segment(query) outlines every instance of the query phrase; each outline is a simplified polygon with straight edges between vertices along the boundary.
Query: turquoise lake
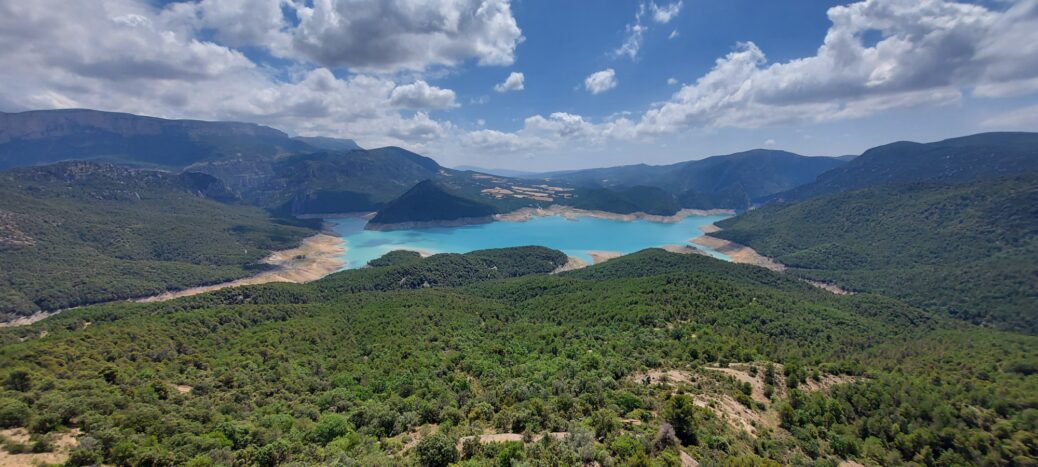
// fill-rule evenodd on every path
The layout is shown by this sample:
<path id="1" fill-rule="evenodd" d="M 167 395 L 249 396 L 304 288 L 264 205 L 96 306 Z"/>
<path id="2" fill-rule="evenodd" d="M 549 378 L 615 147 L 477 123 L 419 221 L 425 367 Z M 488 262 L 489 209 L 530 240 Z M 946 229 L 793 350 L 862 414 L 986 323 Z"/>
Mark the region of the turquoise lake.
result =
<path id="1" fill-rule="evenodd" d="M 572 220 L 557 216 L 538 217 L 522 222 L 501 221 L 469 226 L 387 231 L 364 231 L 365 220 L 356 218 L 328 219 L 337 233 L 345 240 L 347 251 L 344 255 L 347 268 L 357 268 L 393 250 L 407 249 L 433 253 L 463 253 L 475 250 L 530 245 L 538 245 L 552 248 L 591 263 L 592 259 L 588 253 L 592 251 L 607 251 L 627 254 L 647 248 L 668 245 L 687 245 L 689 239 L 701 235 L 699 228 L 729 216 L 691 216 L 674 223 L 653 222 L 644 220 L 622 221 L 583 217 Z M 728 256 L 701 246 L 696 246 L 718 258 L 728 260 Z"/>

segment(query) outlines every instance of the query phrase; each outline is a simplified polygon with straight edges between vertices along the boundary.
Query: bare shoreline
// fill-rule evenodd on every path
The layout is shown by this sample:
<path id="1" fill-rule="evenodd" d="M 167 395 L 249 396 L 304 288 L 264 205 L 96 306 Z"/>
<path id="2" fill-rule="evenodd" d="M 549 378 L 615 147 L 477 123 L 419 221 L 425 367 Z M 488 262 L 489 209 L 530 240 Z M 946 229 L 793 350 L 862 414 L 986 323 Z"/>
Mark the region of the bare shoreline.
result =
<path id="1" fill-rule="evenodd" d="M 760 254 L 748 246 L 711 236 L 709 234 L 722 230 L 713 224 L 700 227 L 703 235 L 689 239 L 689 243 L 705 246 L 724 254 L 728 255 L 732 262 L 760 266 L 780 273 L 786 270 L 786 266 L 766 256 Z M 834 284 L 800 278 L 799 279 L 813 286 L 838 295 L 847 295 L 853 293 Z"/>
<path id="2" fill-rule="evenodd" d="M 735 210 L 725 209 L 702 210 L 692 209 L 683 209 L 673 215 L 667 216 L 649 214 L 642 212 L 638 212 L 627 214 L 621 214 L 603 211 L 587 210 L 561 205 L 554 204 L 546 208 L 522 208 L 506 213 L 493 216 L 495 220 L 511 222 L 523 222 L 538 217 L 559 216 L 571 220 L 575 220 L 579 217 L 587 217 L 612 220 L 625 221 L 644 220 L 654 222 L 674 223 L 691 216 L 726 215 L 734 214 Z"/>
<path id="3" fill-rule="evenodd" d="M 274 266 L 275 269 L 239 279 L 205 286 L 190 287 L 179 291 L 171 291 L 151 296 L 125 300 L 140 303 L 167 301 L 171 299 L 199 294 L 226 288 L 275 282 L 303 283 L 315 280 L 342 269 L 345 263 L 340 257 L 346 250 L 344 241 L 339 237 L 325 233 L 321 233 L 304 239 L 298 247 L 273 252 L 261 262 Z M 0 323 L 0 328 L 27 326 L 47 318 L 78 307 L 38 312 L 28 316 L 23 316 L 10 321 Z M 121 300 L 112 300 L 104 303 L 117 302 Z"/>
<path id="4" fill-rule="evenodd" d="M 275 282 L 302 283 L 319 279 L 343 268 L 346 263 L 341 259 L 341 255 L 346 252 L 345 242 L 339 237 L 325 233 L 321 233 L 304 239 L 300 246 L 291 249 L 276 251 L 262 261 L 277 268 L 276 269 L 232 281 L 205 286 L 191 287 L 183 290 L 167 292 L 153 296 L 132 300 L 139 303 L 157 302 L 214 291 L 226 288 Z"/>

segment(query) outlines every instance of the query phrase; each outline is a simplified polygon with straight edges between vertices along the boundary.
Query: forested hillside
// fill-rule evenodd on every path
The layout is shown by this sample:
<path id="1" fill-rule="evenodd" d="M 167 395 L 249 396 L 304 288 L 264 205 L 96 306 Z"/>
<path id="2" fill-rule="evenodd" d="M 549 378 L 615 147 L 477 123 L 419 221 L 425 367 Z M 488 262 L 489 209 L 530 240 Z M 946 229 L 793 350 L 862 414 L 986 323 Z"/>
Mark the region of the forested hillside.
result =
<path id="1" fill-rule="evenodd" d="M 923 464 L 1026 465 L 1038 458 L 1036 418 L 1038 338 L 977 328 L 930 314 L 892 299 L 866 294 L 836 296 L 775 272 L 701 257 L 649 250 L 576 272 L 546 276 L 564 258 L 559 252 L 536 248 L 420 258 L 397 254 L 383 267 L 343 272 L 306 285 L 274 284 L 230 290 L 158 304 L 109 304 L 73 310 L 30 327 L 0 330 L 0 424 L 29 427 L 41 451 L 54 434 L 75 427 L 83 432 L 70 464 L 169 465 L 345 464 L 350 465 L 512 465 L 513 460 L 535 465 L 678 465 L 689 457 L 705 465 L 835 465 L 845 458 L 873 465 Z"/>
<path id="2" fill-rule="evenodd" d="M 235 122 L 212 122 L 192 120 L 171 120 L 127 114 L 83 109 L 33 111 L 17 113 L 0 113 L 0 170 L 15 167 L 38 165 L 70 160 L 100 160 L 136 165 L 177 169 L 204 162 L 227 158 L 255 160 L 289 153 L 311 151 L 313 147 L 278 130 L 255 124 Z"/>
<path id="3" fill-rule="evenodd" d="M 941 311 L 977 323 L 1034 333 L 1038 332 L 1038 210 L 1038 173 L 993 179 L 955 185 L 928 183 L 889 185 L 816 198 L 796 204 L 770 205 L 718 223 L 724 230 L 711 235 L 744 244 L 790 267 L 790 273 L 816 280 L 836 283 L 851 290 L 870 291 L 900 298 L 915 305 Z"/>
<path id="4" fill-rule="evenodd" d="M 818 176 L 818 180 L 766 198 L 790 202 L 808 199 L 812 197 L 891 183 L 903 183 L 915 181 L 966 182 L 988 178 L 1010 176 L 1038 170 L 1038 133 L 983 133 L 930 143 L 898 142 L 872 148 L 845 164 Z"/>
<path id="5" fill-rule="evenodd" d="M 700 209 L 726 208 L 741 209 L 751 206 L 753 200 L 790 189 L 806 183 L 813 182 L 818 175 L 844 164 L 840 159 L 826 157 L 807 157 L 783 151 L 759 149 L 749 151 L 668 165 L 652 166 L 643 164 L 626 166 L 580 170 L 548 175 L 551 181 L 582 187 L 621 187 L 650 186 L 663 189 L 678 197 L 682 207 Z"/>
<path id="6" fill-rule="evenodd" d="M 461 219 L 487 219 L 498 211 L 490 205 L 461 197 L 448 191 L 431 180 L 426 180 L 417 184 L 402 195 L 383 206 L 370 221 L 367 228 L 371 228 L 375 226 L 403 223 L 423 223 L 443 221 L 453 221 Z"/>
<path id="7" fill-rule="evenodd" d="M 316 233 L 312 228 L 275 221 L 260 209 L 239 204 L 220 202 L 234 199 L 220 181 L 204 174 L 186 173 L 178 175 L 95 163 L 72 162 L 0 173 L 0 318 L 5 320 L 15 316 L 102 301 L 159 293 L 169 289 L 231 280 L 257 272 L 255 262 L 274 250 L 295 246 L 303 237 Z"/>

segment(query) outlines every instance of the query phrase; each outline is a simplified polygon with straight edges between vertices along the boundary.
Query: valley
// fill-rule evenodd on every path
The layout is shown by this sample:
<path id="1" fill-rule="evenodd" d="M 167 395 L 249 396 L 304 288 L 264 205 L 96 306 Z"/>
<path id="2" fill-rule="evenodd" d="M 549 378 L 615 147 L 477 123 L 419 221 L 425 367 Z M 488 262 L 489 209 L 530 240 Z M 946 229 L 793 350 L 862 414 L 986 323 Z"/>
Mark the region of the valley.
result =
<path id="1" fill-rule="evenodd" d="M 155 145 L 126 114 L 103 124 L 106 113 L 59 115 L 60 131 L 16 132 L 4 150 L 57 147 L 76 140 L 76 161 L 53 162 L 60 150 L 0 173 L 0 309 L 7 324 L 0 332 L 0 462 L 135 465 L 434 465 L 430 452 L 461 465 L 758 465 L 1025 465 L 1038 455 L 1035 307 L 1038 222 L 1033 134 L 984 134 L 933 143 L 887 145 L 850 158 L 810 158 L 780 151 L 756 150 L 666 166 L 632 166 L 509 177 L 443 167 L 434 160 L 397 147 L 365 149 L 346 139 L 292 138 L 275 130 L 202 122 L 141 121 L 144 129 L 193 127 L 188 136 L 166 129 L 161 143 L 192 149 L 190 161 L 133 160 L 139 145 Z M 941 162 L 934 171 L 907 171 L 906 157 Z M 101 125 L 104 137 L 77 134 L 76 125 Z"/>

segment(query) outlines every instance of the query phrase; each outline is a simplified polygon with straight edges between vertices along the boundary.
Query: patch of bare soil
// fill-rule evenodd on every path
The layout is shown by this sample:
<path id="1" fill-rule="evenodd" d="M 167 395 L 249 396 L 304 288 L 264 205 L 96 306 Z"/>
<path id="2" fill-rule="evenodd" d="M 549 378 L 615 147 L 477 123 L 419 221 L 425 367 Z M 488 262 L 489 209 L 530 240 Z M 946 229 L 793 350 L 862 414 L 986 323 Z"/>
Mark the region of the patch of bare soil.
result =
<path id="1" fill-rule="evenodd" d="M 162 301 L 209 292 L 226 288 L 275 282 L 303 283 L 319 279 L 342 268 L 345 264 L 340 256 L 347 250 L 342 239 L 336 236 L 325 234 L 319 234 L 303 240 L 300 246 L 296 248 L 274 252 L 264 260 L 264 263 L 276 266 L 275 270 L 264 272 L 250 277 L 213 285 L 189 288 L 184 290 L 168 292 L 158 295 L 137 300 L 139 302 L 153 302 Z"/>
<path id="2" fill-rule="evenodd" d="M 515 433 L 491 433 L 478 436 L 478 442 L 482 444 L 513 442 L 524 442 L 524 435 Z M 569 436 L 569 432 L 550 432 L 545 435 L 555 440 L 562 440 Z M 467 436 L 459 438 L 456 448 L 460 451 L 466 441 L 477 438 L 476 436 Z M 536 434 L 531 437 L 530 442 L 537 442 L 544 438 L 545 434 Z"/>
<path id="3" fill-rule="evenodd" d="M 588 254 L 592 259 L 594 264 L 597 264 L 622 256 L 622 254 L 618 252 L 612 251 L 589 251 Z"/>
<path id="4" fill-rule="evenodd" d="M 419 426 L 403 434 L 398 435 L 397 439 L 401 440 L 403 446 L 400 452 L 402 454 L 416 447 L 423 438 L 436 431 L 439 425 L 433 423 Z"/>
<path id="5" fill-rule="evenodd" d="M 19 228 L 15 214 L 4 210 L 0 210 L 0 245 L 15 247 L 30 247 L 35 245 L 35 240 Z"/>
<path id="6" fill-rule="evenodd" d="M 692 382 L 692 376 L 688 371 L 682 370 L 667 370 L 653 369 L 643 373 L 636 373 L 631 376 L 631 379 L 638 384 L 649 385 L 665 383 L 684 384 L 688 384 Z"/>
<path id="7" fill-rule="evenodd" d="M 77 438 L 80 434 L 78 427 L 66 432 L 53 434 L 52 442 L 53 448 L 52 452 L 12 454 L 0 448 L 0 467 L 14 467 L 50 464 L 63 464 L 68 460 L 70 450 L 79 444 Z M 11 429 L 0 430 L 0 436 L 17 443 L 26 445 L 30 444 L 30 436 L 26 428 L 15 428 Z"/>
<path id="8" fill-rule="evenodd" d="M 567 271 L 579 269 L 589 266 L 587 262 L 579 258 L 570 256 L 571 257 L 567 257 L 567 262 L 554 270 L 551 274 L 556 274 Z"/>
<path id="9" fill-rule="evenodd" d="M 707 255 L 707 253 L 701 250 L 690 245 L 665 245 L 660 248 L 672 253 L 683 254 L 694 254 Z"/>
<path id="10" fill-rule="evenodd" d="M 761 255 L 751 248 L 743 245 L 706 235 L 702 235 L 688 240 L 692 243 L 708 247 L 726 255 L 734 262 L 738 263 L 751 264 L 763 267 L 776 271 L 781 271 L 785 270 L 785 266 L 767 257 Z"/>
<path id="11" fill-rule="evenodd" d="M 682 467 L 698 467 L 699 463 L 686 452 L 684 451 L 680 451 L 680 461 Z"/>
<path id="12" fill-rule="evenodd" d="M 621 214 L 602 211 L 585 210 L 562 205 L 553 204 L 545 208 L 523 208 L 507 213 L 495 215 L 495 220 L 506 221 L 526 221 L 536 217 L 557 216 L 572 220 L 581 217 L 587 217 L 623 221 L 644 220 L 656 222 L 665 222 L 669 223 L 678 222 L 690 216 L 733 214 L 734 211 L 721 209 L 709 210 L 683 209 L 674 215 L 668 216 L 655 215 L 639 212 L 628 214 Z"/>
<path id="13" fill-rule="evenodd" d="M 757 370 L 756 375 L 751 375 L 748 364 L 734 364 L 727 367 L 703 367 L 707 370 L 722 373 L 731 377 L 741 383 L 745 382 L 750 384 L 752 388 L 751 396 L 753 400 L 758 402 L 767 403 L 769 400 L 764 391 L 765 385 L 765 372 L 766 364 L 760 365 L 756 365 Z M 786 385 L 783 373 L 784 369 L 781 364 L 773 364 L 775 377 L 774 390 L 781 397 L 785 397 L 785 389 Z"/>
<path id="14" fill-rule="evenodd" d="M 846 384 L 864 380 L 862 377 L 847 375 L 840 375 L 822 374 L 817 382 L 814 378 L 807 378 L 806 382 L 799 385 L 799 389 L 807 392 L 828 391 L 833 387 L 840 384 Z"/>
<path id="15" fill-rule="evenodd" d="M 696 405 L 712 410 L 719 417 L 736 430 L 743 431 L 755 437 L 760 429 L 766 427 L 772 428 L 777 427 L 777 417 L 771 417 L 766 413 L 754 411 L 727 395 L 695 395 L 693 399 Z"/>

